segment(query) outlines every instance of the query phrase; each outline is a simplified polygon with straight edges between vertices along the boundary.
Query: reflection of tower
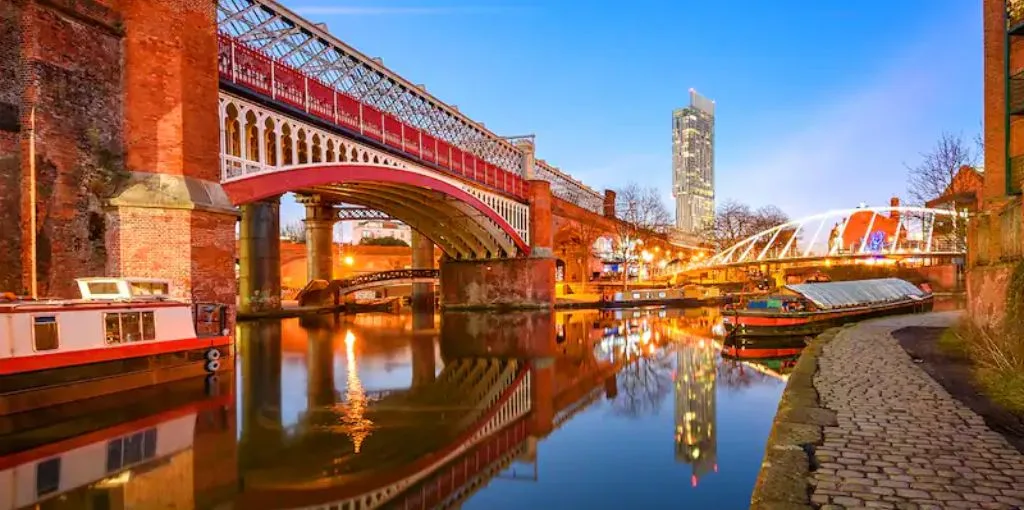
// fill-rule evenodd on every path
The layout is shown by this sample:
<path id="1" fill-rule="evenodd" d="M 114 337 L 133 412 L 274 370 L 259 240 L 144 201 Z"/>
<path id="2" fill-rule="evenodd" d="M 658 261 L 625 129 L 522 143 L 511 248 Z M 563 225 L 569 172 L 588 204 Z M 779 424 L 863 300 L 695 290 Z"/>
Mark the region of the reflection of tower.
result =
<path id="1" fill-rule="evenodd" d="M 679 346 L 677 350 L 677 373 L 675 382 L 676 412 L 676 459 L 692 465 L 692 484 L 696 484 L 698 478 L 712 471 L 717 471 L 716 406 L 716 371 L 715 354 L 710 343 L 706 344 L 702 340 L 698 343 L 691 343 Z"/>
<path id="2" fill-rule="evenodd" d="M 346 357 L 347 363 L 346 400 L 341 419 L 343 426 L 353 443 L 355 452 L 359 453 L 362 444 L 365 439 L 372 431 L 373 423 L 364 416 L 367 408 L 367 399 L 359 378 L 354 347 L 356 339 L 352 331 L 346 331 L 345 337 Z"/>

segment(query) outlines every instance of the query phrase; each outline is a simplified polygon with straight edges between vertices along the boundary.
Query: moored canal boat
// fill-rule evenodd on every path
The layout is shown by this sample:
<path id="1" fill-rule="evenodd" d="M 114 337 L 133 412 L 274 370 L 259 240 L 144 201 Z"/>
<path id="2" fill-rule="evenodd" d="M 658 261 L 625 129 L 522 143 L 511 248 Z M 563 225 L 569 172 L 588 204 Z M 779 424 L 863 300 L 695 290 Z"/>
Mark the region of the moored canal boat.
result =
<path id="1" fill-rule="evenodd" d="M 232 342 L 222 314 L 209 314 L 211 308 L 171 299 L 169 281 L 134 278 L 84 278 L 76 280 L 82 299 L 0 301 L 0 415 L 8 415 L 166 382 L 206 375 L 213 378 L 218 371 L 231 368 Z M 197 333 L 197 323 L 215 327 L 203 334 Z"/>
<path id="2" fill-rule="evenodd" d="M 819 334 L 829 328 L 869 318 L 927 311 L 932 310 L 933 296 L 929 289 L 918 287 L 907 281 L 895 278 L 785 285 L 777 294 L 747 301 L 738 307 L 722 310 L 725 335 L 732 337 L 809 336 Z"/>

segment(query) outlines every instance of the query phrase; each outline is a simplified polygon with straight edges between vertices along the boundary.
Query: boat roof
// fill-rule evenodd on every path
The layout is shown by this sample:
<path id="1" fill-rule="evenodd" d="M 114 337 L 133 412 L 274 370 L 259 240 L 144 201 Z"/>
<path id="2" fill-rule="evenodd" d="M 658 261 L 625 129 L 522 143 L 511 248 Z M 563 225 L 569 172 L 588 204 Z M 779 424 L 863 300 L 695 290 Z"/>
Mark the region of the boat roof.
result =
<path id="1" fill-rule="evenodd" d="M 786 285 L 785 288 L 801 295 L 812 302 L 819 308 L 826 309 L 883 303 L 925 297 L 926 293 L 910 282 L 896 278 L 882 278 L 865 280 L 796 284 Z"/>

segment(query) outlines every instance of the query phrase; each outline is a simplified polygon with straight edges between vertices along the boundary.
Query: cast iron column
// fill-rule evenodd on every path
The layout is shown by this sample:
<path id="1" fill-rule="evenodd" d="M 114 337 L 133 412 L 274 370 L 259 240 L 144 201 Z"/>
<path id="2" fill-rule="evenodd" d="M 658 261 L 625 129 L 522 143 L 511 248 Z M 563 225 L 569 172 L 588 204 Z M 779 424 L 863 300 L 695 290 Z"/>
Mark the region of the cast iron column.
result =
<path id="1" fill-rule="evenodd" d="M 334 226 L 338 220 L 337 213 L 333 203 L 323 199 L 320 195 L 300 196 L 297 201 L 305 206 L 306 217 L 304 221 L 306 237 L 307 263 L 307 280 L 311 281 L 317 279 L 329 281 L 333 279 L 333 238 Z"/>
<path id="2" fill-rule="evenodd" d="M 280 197 L 276 196 L 241 206 L 239 275 L 240 311 L 248 312 L 280 308 L 281 284 L 280 249 Z"/>

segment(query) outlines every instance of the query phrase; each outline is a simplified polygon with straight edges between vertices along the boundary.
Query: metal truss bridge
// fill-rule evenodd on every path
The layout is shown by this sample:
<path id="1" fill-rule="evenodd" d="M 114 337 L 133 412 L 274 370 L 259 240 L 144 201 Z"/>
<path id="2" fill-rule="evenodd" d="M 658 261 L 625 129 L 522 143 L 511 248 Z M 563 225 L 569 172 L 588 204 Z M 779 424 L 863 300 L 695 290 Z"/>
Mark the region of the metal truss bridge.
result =
<path id="1" fill-rule="evenodd" d="M 330 34 L 325 25 L 312 23 L 273 0 L 218 0 L 219 61 L 222 87 L 221 118 L 224 127 L 222 161 L 224 180 L 231 181 L 255 174 L 318 163 L 345 163 L 352 159 L 396 167 L 414 174 L 426 170 L 472 185 L 460 187 L 498 213 L 513 241 L 523 241 L 525 213 L 515 205 L 524 201 L 524 179 L 542 179 L 551 183 L 552 195 L 602 215 L 603 195 L 544 161 L 534 159 L 532 137 L 501 137 L 426 91 L 426 86 L 411 83 L 385 67 L 381 59 L 367 57 Z M 512 252 L 511 242 L 493 232 L 501 251 Z M 398 155 L 405 163 L 395 162 L 391 154 Z M 335 132 L 357 136 L 337 138 Z M 243 136 L 231 135 L 231 128 L 240 131 Z M 246 99 L 230 95 L 242 91 Z"/>
<path id="2" fill-rule="evenodd" d="M 693 261 L 682 268 L 681 273 L 691 273 L 718 269 L 746 267 L 780 263 L 803 263 L 887 260 L 897 261 L 947 259 L 965 256 L 967 215 L 950 210 L 916 207 L 890 206 L 835 210 L 811 216 L 773 227 L 742 240 L 706 259 Z"/>

